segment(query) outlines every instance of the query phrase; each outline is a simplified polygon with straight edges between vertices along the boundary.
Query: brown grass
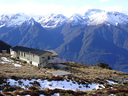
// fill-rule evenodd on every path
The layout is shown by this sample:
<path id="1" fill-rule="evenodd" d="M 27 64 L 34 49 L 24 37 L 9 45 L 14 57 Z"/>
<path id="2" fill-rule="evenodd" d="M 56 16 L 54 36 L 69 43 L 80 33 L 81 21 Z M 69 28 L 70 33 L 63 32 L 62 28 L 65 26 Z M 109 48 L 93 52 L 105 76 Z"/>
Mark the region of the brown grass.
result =
<path id="1" fill-rule="evenodd" d="M 60 69 L 63 70 L 67 71 L 71 73 L 72 73 L 72 77 L 70 78 L 67 77 L 69 76 L 65 76 L 65 79 L 70 80 L 68 79 L 72 79 L 73 83 L 74 82 L 76 81 L 81 83 L 83 82 L 79 80 L 82 80 L 92 82 L 97 82 L 106 81 L 104 80 L 109 79 L 114 80 L 114 76 L 115 77 L 119 77 L 115 79 L 116 80 L 118 80 L 118 78 L 128 78 L 128 74 L 118 71 L 105 69 L 99 67 L 83 65 L 75 63 L 76 64 L 73 68 L 74 62 L 73 64 L 69 64 L 70 67 L 67 69 Z M 52 69 L 39 68 L 31 65 L 29 64 L 24 64 L 23 62 L 21 67 L 16 67 L 10 64 L 4 64 L 0 63 L 0 77 L 4 77 L 3 76 L 7 78 L 11 78 L 15 76 L 15 77 L 22 78 L 31 79 L 35 78 L 36 80 L 36 78 L 45 79 L 49 78 L 49 79 L 51 78 L 52 80 L 53 76 L 51 73 L 45 72 L 48 71 L 54 71 L 56 70 L 52 68 Z"/>
<path id="2" fill-rule="evenodd" d="M 85 80 L 92 82 L 99 82 L 104 83 L 100 81 L 106 81 L 106 79 L 110 79 L 116 81 L 117 79 L 117 81 L 124 78 L 128 78 L 128 74 L 126 73 L 125 73 L 118 71 L 113 70 L 105 69 L 99 67 L 93 66 L 82 65 L 78 63 L 76 68 L 76 66 L 73 67 L 73 66 L 74 62 L 73 64 L 68 64 L 72 66 L 66 70 L 65 68 L 65 71 L 71 72 L 73 76 L 73 77 L 77 78 L 81 80 L 81 79 L 87 81 Z M 76 81 L 78 80 L 76 79 L 75 79 Z"/>
<path id="3" fill-rule="evenodd" d="M 31 79 L 36 78 L 34 79 L 38 78 L 42 79 L 48 77 L 48 76 L 52 76 L 52 74 L 48 73 L 46 73 L 46 69 L 42 68 L 39 68 L 29 64 L 25 63 L 23 62 L 25 61 L 19 60 L 18 59 L 19 63 L 20 61 L 22 66 L 20 67 L 16 67 L 11 64 L 4 64 L 0 63 L 0 77 L 3 77 L 10 78 L 14 76 L 15 77 L 22 78 Z M 10 55 L 8 54 L 3 56 L 5 57 L 5 56 L 10 59 Z M 0 56 L 2 56 L 1 53 Z M 52 68 L 51 70 L 53 70 Z"/>
<path id="4" fill-rule="evenodd" d="M 72 73 L 72 76 L 63 76 L 65 77 L 60 76 L 56 77 L 46 71 L 58 71 L 53 68 L 52 69 L 44 68 L 40 68 L 33 66 L 29 64 L 24 63 L 24 61 L 22 61 L 18 60 L 21 62 L 22 66 L 20 67 L 16 67 L 10 64 L 4 64 L 0 63 L 0 77 L 18 79 L 18 78 L 27 79 L 34 79 L 32 78 L 38 79 L 59 80 L 63 80 L 64 77 L 67 81 L 72 80 L 73 83 L 78 82 L 78 84 L 83 83 L 81 84 L 85 84 L 85 86 L 88 86 L 88 83 L 92 83 L 93 82 L 103 84 L 105 85 L 106 83 L 106 87 L 109 88 L 112 86 L 108 84 L 107 85 L 106 79 L 111 80 L 117 81 L 121 79 L 128 78 L 128 74 L 118 71 L 113 70 L 105 69 L 99 67 L 93 66 L 81 65 L 83 64 L 79 63 L 69 62 L 65 64 L 69 66 L 69 68 L 64 69 L 60 69 L 58 70 L 66 71 Z M 128 89 L 121 87 L 118 91 L 122 92 L 126 92 L 127 90 Z M 109 94 L 110 93 L 116 93 L 117 90 L 107 90 Z M 86 92 L 91 94 L 93 91 L 93 90 L 90 92 Z M 9 54 L 8 53 L 7 57 L 10 58 Z M 0 82 L 4 82 L 2 78 Z M 36 89 L 30 88 L 31 90 L 35 90 Z M 79 93 L 80 95 L 80 92 L 76 92 L 75 94 Z M 37 84 L 39 82 L 34 82 L 35 85 L 35 83 Z M 52 94 L 51 91 L 48 93 L 51 94 Z M 98 94 L 101 93 L 100 90 Z M 35 94 L 37 93 L 33 93 L 31 94 Z M 87 82 L 87 84 L 84 83 Z M 23 82 L 18 82 L 21 83 Z M 18 94 L 20 93 L 15 93 Z"/>

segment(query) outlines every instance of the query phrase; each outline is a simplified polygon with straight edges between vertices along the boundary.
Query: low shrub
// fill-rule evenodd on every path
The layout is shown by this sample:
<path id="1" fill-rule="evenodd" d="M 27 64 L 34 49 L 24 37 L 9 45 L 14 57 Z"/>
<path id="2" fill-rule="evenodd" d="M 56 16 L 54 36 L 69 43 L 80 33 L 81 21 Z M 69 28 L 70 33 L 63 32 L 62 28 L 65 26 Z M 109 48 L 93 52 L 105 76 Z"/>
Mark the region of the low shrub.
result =
<path id="1" fill-rule="evenodd" d="M 34 90 L 32 91 L 37 90 L 38 90 L 38 88 L 33 86 L 32 86 L 28 88 L 30 89 L 28 90 Z"/>
<path id="2" fill-rule="evenodd" d="M 18 82 L 20 86 L 23 82 L 21 80 L 18 81 Z"/>
<path id="3" fill-rule="evenodd" d="M 74 91 L 70 90 L 66 90 L 66 92 L 70 94 L 74 94 Z"/>
<path id="4" fill-rule="evenodd" d="M 27 95 L 32 91 L 24 91 L 20 93 L 22 94 L 20 95 Z"/>
<path id="5" fill-rule="evenodd" d="M 0 93 L 0 96 L 4 96 L 4 95 Z"/>
<path id="6" fill-rule="evenodd" d="M 17 81 L 18 80 L 20 79 L 16 76 L 11 76 L 11 79 L 13 79 Z"/>
<path id="7" fill-rule="evenodd" d="M 49 84 L 49 86 L 52 86 L 52 84 Z"/>
<path id="8" fill-rule="evenodd" d="M 21 92 L 17 91 L 12 94 L 16 95 L 22 95 Z"/>
<path id="9" fill-rule="evenodd" d="M 121 86 L 118 90 L 119 92 L 123 92 L 128 93 L 128 88 L 122 87 Z"/>
<path id="10" fill-rule="evenodd" d="M 84 68 L 88 68 L 90 66 L 86 65 L 81 66 Z"/>
<path id="11" fill-rule="evenodd" d="M 27 62 L 26 61 L 22 61 L 22 63 L 26 64 Z"/>
<path id="12" fill-rule="evenodd" d="M 10 92 L 12 92 L 16 90 L 16 88 L 14 87 L 8 86 L 6 87 L 1 91 L 6 92 L 12 91 Z"/>
<path id="13" fill-rule="evenodd" d="M 57 93 L 61 91 L 61 89 L 57 89 L 57 88 L 53 90 L 56 94 Z"/>
<path id="14" fill-rule="evenodd" d="M 107 94 L 114 94 L 119 93 L 117 89 L 109 89 L 111 88 L 107 89 Z"/>
<path id="15" fill-rule="evenodd" d="M 108 64 L 101 62 L 100 62 L 96 65 L 99 67 L 105 68 L 108 69 L 112 69 Z"/>
<path id="16" fill-rule="evenodd" d="M 34 86 L 40 86 L 40 83 L 36 81 L 32 82 L 29 82 L 29 84 L 32 84 Z"/>
<path id="17" fill-rule="evenodd" d="M 80 95 L 84 95 L 88 93 L 80 91 L 75 91 L 77 92 L 74 92 L 74 95 L 76 96 Z"/>
<path id="18" fill-rule="evenodd" d="M 7 79 L 3 77 L 0 77 L 0 84 L 6 83 Z"/>
<path id="19" fill-rule="evenodd" d="M 125 92 L 121 93 L 117 93 L 116 96 L 128 96 Z"/>
<path id="20" fill-rule="evenodd" d="M 29 95 L 32 96 L 39 96 L 39 93 L 35 92 L 36 91 L 33 91 L 29 92 Z"/>
<path id="21" fill-rule="evenodd" d="M 4 85 L 0 85 L 0 90 L 2 90 L 6 87 Z"/>
<path id="22" fill-rule="evenodd" d="M 55 81 L 59 81 L 64 80 L 63 77 L 59 76 L 54 76 L 51 78 Z"/>
<path id="23" fill-rule="evenodd" d="M 13 94 L 9 92 L 4 92 L 4 95 L 9 96 L 13 96 Z"/>
<path id="24" fill-rule="evenodd" d="M 109 84 L 103 85 L 106 87 L 104 88 L 109 88 L 113 86 Z"/>

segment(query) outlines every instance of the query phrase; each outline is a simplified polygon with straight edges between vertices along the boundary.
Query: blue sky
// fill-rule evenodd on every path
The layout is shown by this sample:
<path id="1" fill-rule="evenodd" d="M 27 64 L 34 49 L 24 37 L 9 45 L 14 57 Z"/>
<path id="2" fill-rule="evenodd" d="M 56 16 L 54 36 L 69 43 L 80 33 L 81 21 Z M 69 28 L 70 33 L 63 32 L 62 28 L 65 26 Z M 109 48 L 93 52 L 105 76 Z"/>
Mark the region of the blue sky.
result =
<path id="1" fill-rule="evenodd" d="M 47 15 L 53 13 L 59 14 L 63 14 L 68 17 L 74 14 L 75 13 L 85 13 L 88 9 L 92 9 L 93 8 L 105 10 L 110 11 L 117 11 L 122 12 L 128 14 L 128 0 L 0 0 L 0 14 L 8 14 L 21 13 L 19 12 L 24 13 L 28 15 Z"/>

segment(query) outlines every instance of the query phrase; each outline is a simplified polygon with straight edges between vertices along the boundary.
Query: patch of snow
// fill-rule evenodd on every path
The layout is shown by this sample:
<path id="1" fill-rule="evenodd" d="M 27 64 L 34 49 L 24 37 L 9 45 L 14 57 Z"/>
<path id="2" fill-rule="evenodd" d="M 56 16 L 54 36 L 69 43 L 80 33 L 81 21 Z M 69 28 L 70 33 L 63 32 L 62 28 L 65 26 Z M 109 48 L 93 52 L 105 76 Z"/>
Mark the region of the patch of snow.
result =
<path id="1" fill-rule="evenodd" d="M 29 83 L 32 82 L 36 81 L 40 83 L 40 89 L 43 89 L 41 88 L 46 89 L 44 88 L 55 89 L 56 88 L 68 90 L 68 89 L 71 90 L 75 90 L 73 91 L 78 90 L 82 90 L 80 91 L 85 90 L 91 90 L 95 88 L 95 89 L 99 89 L 101 85 L 103 88 L 104 86 L 100 84 L 94 84 L 94 83 L 87 85 L 90 87 L 86 87 L 85 85 L 80 84 L 80 85 L 77 83 L 72 83 L 71 79 L 68 83 L 66 80 L 62 81 L 51 81 L 38 79 L 36 80 L 37 79 L 27 80 L 21 79 L 22 82 L 24 82 L 20 85 L 18 83 L 19 79 L 18 81 L 16 81 L 12 79 L 8 79 L 7 82 L 10 82 L 10 85 L 13 86 L 21 86 L 23 88 L 25 88 L 25 86 L 31 86 L 33 85 Z M 80 87 L 81 85 L 81 89 Z"/>
<path id="2" fill-rule="evenodd" d="M 0 28 L 6 25 L 4 24 L 2 25 L 0 25 Z"/>
<path id="3" fill-rule="evenodd" d="M 50 95 L 53 96 L 60 96 L 60 94 L 58 93 L 53 94 L 55 95 Z M 42 96 L 42 95 L 41 94 L 41 96 Z"/>
<path id="4" fill-rule="evenodd" d="M 110 96 L 117 96 L 114 94 L 110 94 Z"/>
<path id="5" fill-rule="evenodd" d="M 14 65 L 16 67 L 21 67 L 22 65 L 14 63 L 11 64 Z"/>
<path id="6" fill-rule="evenodd" d="M 1 60 L 6 62 L 10 62 L 9 61 L 6 57 L 1 57 Z"/>
<path id="7" fill-rule="evenodd" d="M 12 56 L 11 56 L 12 58 L 14 57 Z"/>
<path id="8" fill-rule="evenodd" d="M 108 83 L 113 84 L 118 84 L 118 83 L 108 80 L 106 80 Z"/>
<path id="9" fill-rule="evenodd" d="M 110 26 L 110 24 L 106 24 L 109 26 Z"/>
<path id="10" fill-rule="evenodd" d="M 30 95 L 23 95 L 24 96 L 32 96 Z M 44 95 L 39 95 L 42 96 L 46 96 Z M 17 96 L 21 96 L 21 95 L 17 95 Z"/>
<path id="11" fill-rule="evenodd" d="M 16 64 L 21 62 L 17 61 L 17 62 L 18 63 L 14 63 L 14 61 L 10 59 L 10 60 L 5 57 L 1 57 L 1 61 L 2 60 L 0 63 L 5 64 L 5 63 L 14 65 L 16 67 L 21 67 L 22 65 L 18 64 Z"/>
<path id="12" fill-rule="evenodd" d="M 117 27 L 118 23 L 117 21 L 115 25 L 116 25 Z"/>

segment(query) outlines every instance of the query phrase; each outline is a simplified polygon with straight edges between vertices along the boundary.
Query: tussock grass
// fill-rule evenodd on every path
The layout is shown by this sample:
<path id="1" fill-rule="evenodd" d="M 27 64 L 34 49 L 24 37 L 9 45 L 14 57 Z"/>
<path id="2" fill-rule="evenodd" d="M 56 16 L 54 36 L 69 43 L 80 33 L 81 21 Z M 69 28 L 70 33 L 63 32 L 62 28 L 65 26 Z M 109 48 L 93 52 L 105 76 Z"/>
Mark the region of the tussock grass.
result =
<path id="1" fill-rule="evenodd" d="M 37 79 L 35 78 L 42 79 L 52 79 L 54 76 L 50 73 L 46 71 L 58 71 L 58 70 L 62 71 L 66 71 L 72 73 L 72 75 L 69 79 L 69 76 L 64 76 L 64 77 L 68 82 L 70 79 L 74 82 L 78 82 L 81 83 L 85 81 L 90 83 L 93 82 L 97 83 L 101 82 L 99 83 L 103 83 L 107 80 L 105 79 L 117 81 L 121 79 L 123 80 L 124 78 L 128 78 L 128 74 L 126 73 L 125 73 L 118 71 L 106 69 L 100 68 L 102 67 L 90 66 L 84 65 L 80 63 L 70 62 L 66 62 L 68 63 L 64 64 L 69 66 L 68 68 L 60 69 L 57 70 L 53 68 L 50 69 L 46 68 L 39 68 L 27 63 L 21 60 L 18 60 L 20 62 L 22 66 L 20 67 L 16 67 L 10 64 L 4 64 L 0 63 L 0 77 L 12 78 L 10 77 L 14 76 L 20 78 L 33 79 L 33 78 Z M 12 57 L 8 54 L 7 53 L 6 57 L 10 58 Z M 3 55 L 1 54 L 0 54 L 1 57 Z M 17 61 L 17 60 L 16 58 L 15 61 Z"/>
<path id="2" fill-rule="evenodd" d="M 67 77 L 69 76 L 64 77 L 65 79 L 69 81 L 71 78 L 73 82 L 77 82 L 82 83 L 83 81 L 94 82 L 106 81 L 106 79 L 114 80 L 114 77 L 119 77 L 115 79 L 122 78 L 128 78 L 128 74 L 118 71 L 106 69 L 100 68 L 102 67 L 90 66 L 84 65 L 80 63 L 68 62 L 64 65 L 68 65 L 69 67 L 70 68 L 62 69 L 58 69 L 62 71 L 67 71 L 71 73 L 72 73 L 72 77 L 70 78 Z M 50 73 L 46 71 L 58 71 L 53 68 L 50 69 L 46 68 L 39 68 L 34 66 L 30 64 L 28 64 L 21 60 L 17 60 L 21 63 L 22 66 L 20 67 L 16 67 L 10 64 L 4 64 L 0 63 L 0 77 L 4 77 L 3 76 L 7 78 L 11 78 L 13 76 L 20 78 L 32 79 L 35 78 L 35 79 L 37 78 L 44 79 L 48 79 L 48 78 L 52 79 L 53 75 Z M 11 58 L 9 54 L 6 56 L 9 58 Z M 17 61 L 16 59 L 15 61 Z M 80 81 L 81 79 L 82 81 Z"/>
<path id="3" fill-rule="evenodd" d="M 127 78 L 128 78 L 128 74 L 118 71 L 106 69 L 100 68 L 102 67 L 90 66 L 84 65 L 80 63 L 68 62 L 64 65 L 68 65 L 69 66 L 68 68 L 60 69 L 58 70 L 61 71 L 66 71 L 72 73 L 72 76 L 54 76 L 50 73 L 47 71 L 59 71 L 53 68 L 50 69 L 46 68 L 39 68 L 25 62 L 24 61 L 15 59 L 15 62 L 19 61 L 22 66 L 20 67 L 16 67 L 11 64 L 4 64 L 0 63 L 0 83 L 4 83 L 6 79 L 3 78 L 7 78 L 20 79 L 18 78 L 27 79 L 43 79 L 41 80 L 48 79 L 49 81 L 54 80 L 63 80 L 64 78 L 68 81 L 72 80 L 73 83 L 77 82 L 79 84 L 85 84 L 88 88 L 88 84 L 91 83 L 98 83 L 103 84 L 107 87 L 105 88 L 109 88 L 113 87 L 113 89 L 106 89 L 96 90 L 96 89 L 89 91 L 86 90 L 82 92 L 82 91 L 63 90 L 57 89 L 51 90 L 47 88 L 43 90 L 40 90 L 40 92 L 38 89 L 39 83 L 35 81 L 34 82 L 30 82 L 34 85 L 38 85 L 33 87 L 29 87 L 29 89 L 32 91 L 26 91 L 19 87 L 15 88 L 17 89 L 11 88 L 5 89 L 4 95 L 9 95 L 12 94 L 7 91 L 11 89 L 16 90 L 13 94 L 13 95 L 17 95 L 30 94 L 30 95 L 35 94 L 33 95 L 37 94 L 37 95 L 41 92 L 46 95 L 50 95 L 57 92 L 60 92 L 60 94 L 65 95 L 74 95 L 87 94 L 92 95 L 103 94 L 103 92 L 107 94 L 122 92 L 127 92 L 128 90 L 128 88 L 126 84 L 124 85 L 120 84 L 122 85 L 116 85 L 118 86 L 109 84 L 106 81 L 106 79 L 116 81 L 123 80 Z M 6 54 L 5 56 L 10 59 L 11 58 L 9 54 Z M 22 82 L 20 80 L 18 83 L 22 84 Z M 1 53 L 0 56 L 3 56 Z M 34 90 L 38 90 L 37 92 Z M 53 85 L 48 85 L 51 86 Z M 79 88 L 81 87 L 80 85 Z M 85 83 L 86 81 L 86 85 Z"/>
<path id="4" fill-rule="evenodd" d="M 25 65 L 20 66 L 22 67 L 16 67 L 10 64 L 4 64 L 0 63 L 0 77 L 3 76 L 7 78 L 12 78 L 10 77 L 15 76 L 21 78 L 41 78 L 46 76 L 50 74 L 51 73 L 46 73 L 46 69 L 39 69 L 36 67 L 31 66 L 27 64 Z"/>
<path id="5" fill-rule="evenodd" d="M 123 72 L 112 70 L 101 68 L 102 67 L 92 66 L 82 65 L 81 63 L 67 62 L 67 65 L 71 66 L 67 69 L 64 69 L 64 70 L 69 72 L 72 73 L 72 77 L 74 77 L 76 82 L 77 80 L 78 82 L 78 79 L 91 82 L 99 83 L 103 83 L 107 80 L 106 79 L 115 81 L 122 80 L 123 82 L 124 78 L 128 78 L 128 74 Z"/>

